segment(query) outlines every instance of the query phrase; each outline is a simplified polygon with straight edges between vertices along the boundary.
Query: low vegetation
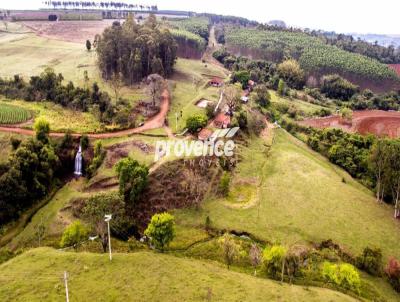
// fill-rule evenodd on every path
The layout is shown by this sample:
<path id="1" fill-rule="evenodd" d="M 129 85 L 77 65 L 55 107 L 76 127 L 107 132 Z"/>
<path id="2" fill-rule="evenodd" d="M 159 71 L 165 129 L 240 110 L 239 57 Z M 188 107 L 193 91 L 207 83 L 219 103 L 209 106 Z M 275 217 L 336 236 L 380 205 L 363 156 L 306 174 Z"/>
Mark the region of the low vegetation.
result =
<path id="1" fill-rule="evenodd" d="M 7 104 L 1 103 L 0 104 L 0 124 L 15 124 L 24 122 L 31 118 L 31 113 L 23 108 Z"/>

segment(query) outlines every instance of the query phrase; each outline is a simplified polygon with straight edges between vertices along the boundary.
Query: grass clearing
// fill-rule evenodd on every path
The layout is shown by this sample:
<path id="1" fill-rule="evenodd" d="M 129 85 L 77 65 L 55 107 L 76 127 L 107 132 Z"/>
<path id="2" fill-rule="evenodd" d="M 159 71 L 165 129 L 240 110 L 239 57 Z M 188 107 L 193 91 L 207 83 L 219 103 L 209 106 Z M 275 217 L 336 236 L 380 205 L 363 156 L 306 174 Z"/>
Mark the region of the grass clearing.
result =
<path id="1" fill-rule="evenodd" d="M 219 199 L 206 201 L 203 205 L 201 213 L 188 209 L 175 211 L 176 218 L 186 225 L 198 226 L 204 225 L 205 217 L 209 215 L 214 227 L 248 232 L 264 240 L 286 244 L 318 242 L 323 240 L 330 239 L 345 246 L 351 253 L 360 253 L 365 246 L 376 246 L 382 249 L 385 258 L 392 255 L 399 258 L 400 224 L 392 218 L 392 210 L 390 206 L 377 204 L 372 193 L 352 179 L 347 173 L 331 164 L 327 159 L 312 151 L 305 145 L 281 129 L 276 129 L 275 134 L 275 142 L 268 157 L 266 147 L 261 139 L 253 139 L 249 147 L 242 147 L 240 151 L 241 156 L 246 159 L 238 164 L 235 177 L 259 179 L 261 183 L 259 197 L 256 206 L 243 209 L 235 209 L 225 205 L 226 201 Z M 344 177 L 347 183 L 341 182 Z"/>
<path id="2" fill-rule="evenodd" d="M 108 92 L 113 99 L 115 95 L 109 84 L 102 79 L 96 64 L 96 55 L 95 51 L 88 52 L 84 44 L 68 42 L 36 36 L 35 34 L 7 34 L 0 35 L 0 64 L 2 67 L 0 71 L 0 77 L 8 78 L 18 74 L 24 77 L 28 82 L 30 76 L 35 75 L 39 75 L 46 67 L 50 67 L 54 69 L 56 73 L 62 73 L 65 81 L 71 81 L 77 86 L 85 87 L 84 74 L 85 69 L 88 73 L 89 81 L 89 86 L 96 82 L 99 84 L 100 89 Z M 123 87 L 120 92 L 120 96 L 129 100 L 132 105 L 146 96 L 141 88 L 137 86 L 131 87 Z"/>
<path id="3" fill-rule="evenodd" d="M 194 114 L 206 112 L 203 108 L 200 108 L 195 105 L 197 101 L 203 98 L 209 100 L 217 102 L 219 98 L 220 92 L 218 88 L 206 86 L 208 81 L 212 76 L 226 77 L 222 68 L 209 64 L 205 64 L 198 60 L 193 60 L 178 58 L 175 68 L 175 72 L 171 79 L 172 88 L 172 103 L 167 117 L 168 123 L 173 131 L 178 130 L 178 132 L 184 129 L 187 118 Z M 176 125 L 176 113 L 178 113 L 178 122 Z"/>
<path id="4" fill-rule="evenodd" d="M 114 254 L 113 261 L 109 261 L 107 255 L 100 254 L 61 252 L 47 248 L 42 248 L 29 251 L 1 265 L 0 288 L 0 300 L 5 301 L 27 301 L 60 300 L 65 299 L 65 292 L 62 279 L 63 271 L 68 271 L 69 279 L 70 301 L 205 301 L 210 294 L 212 301 L 269 301 L 273 300 L 292 301 L 357 301 L 352 298 L 343 294 L 326 289 L 283 284 L 273 281 L 254 277 L 227 270 L 216 263 L 176 257 L 150 252 L 139 252 L 131 254 Z"/>

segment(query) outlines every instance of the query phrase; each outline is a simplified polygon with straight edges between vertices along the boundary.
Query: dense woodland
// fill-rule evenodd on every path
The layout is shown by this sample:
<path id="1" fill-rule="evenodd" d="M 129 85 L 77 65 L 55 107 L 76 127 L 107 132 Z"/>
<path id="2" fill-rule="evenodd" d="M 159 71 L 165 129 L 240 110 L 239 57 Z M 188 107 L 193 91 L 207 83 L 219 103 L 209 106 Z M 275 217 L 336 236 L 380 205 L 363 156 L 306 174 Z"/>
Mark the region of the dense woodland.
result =
<path id="1" fill-rule="evenodd" d="M 158 74 L 166 77 L 171 75 L 176 58 L 177 47 L 174 38 L 168 29 L 162 29 L 156 19 L 155 15 L 150 15 L 142 25 L 137 24 L 131 15 L 122 25 L 116 20 L 111 27 L 106 28 L 102 35 L 97 37 L 96 41 L 99 66 L 104 78 L 110 80 L 114 76 L 120 77 L 126 84 L 130 85 L 141 80 L 150 74 Z"/>

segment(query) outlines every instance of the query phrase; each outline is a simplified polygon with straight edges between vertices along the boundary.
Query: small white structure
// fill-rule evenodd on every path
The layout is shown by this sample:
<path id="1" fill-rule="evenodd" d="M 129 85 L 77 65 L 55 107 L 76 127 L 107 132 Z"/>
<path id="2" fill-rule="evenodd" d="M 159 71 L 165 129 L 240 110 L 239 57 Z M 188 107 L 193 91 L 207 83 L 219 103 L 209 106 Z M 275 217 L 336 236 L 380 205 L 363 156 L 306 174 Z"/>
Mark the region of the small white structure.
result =
<path id="1" fill-rule="evenodd" d="M 243 103 L 248 103 L 249 99 L 247 96 L 243 96 L 240 98 Z"/>

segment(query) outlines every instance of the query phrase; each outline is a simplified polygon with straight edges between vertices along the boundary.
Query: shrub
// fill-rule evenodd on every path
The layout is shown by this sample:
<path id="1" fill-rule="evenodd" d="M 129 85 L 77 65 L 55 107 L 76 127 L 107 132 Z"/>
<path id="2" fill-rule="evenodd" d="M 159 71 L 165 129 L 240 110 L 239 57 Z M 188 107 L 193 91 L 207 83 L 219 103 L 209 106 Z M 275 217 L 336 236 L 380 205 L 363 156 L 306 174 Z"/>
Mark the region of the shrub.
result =
<path id="1" fill-rule="evenodd" d="M 263 262 L 264 268 L 269 275 L 273 278 L 278 278 L 280 273 L 282 272 L 282 268 L 285 256 L 287 251 L 285 247 L 279 245 L 275 245 L 270 248 L 266 247 L 263 252 Z"/>
<path id="2" fill-rule="evenodd" d="M 87 135 L 83 135 L 80 140 L 80 143 L 82 150 L 86 150 L 89 146 L 89 139 Z"/>
<path id="3" fill-rule="evenodd" d="M 103 147 L 101 141 L 97 141 L 94 148 L 94 157 L 91 163 L 88 167 L 86 173 L 87 171 L 87 175 L 89 178 L 93 176 L 96 171 L 101 165 L 106 155 L 106 152 Z"/>
<path id="4" fill-rule="evenodd" d="M 392 257 L 393 258 L 390 258 L 387 265 L 385 269 L 385 272 L 388 278 L 390 283 L 394 289 L 398 292 L 400 292 L 400 262 L 396 259 Z"/>
<path id="5" fill-rule="evenodd" d="M 195 133 L 200 129 L 206 126 L 207 124 L 207 118 L 199 113 L 188 118 L 186 122 L 186 127 L 190 133 L 194 134 Z"/>
<path id="6" fill-rule="evenodd" d="M 328 262 L 324 262 L 322 270 L 322 274 L 323 278 L 329 282 L 341 287 L 347 289 L 359 292 L 361 284 L 359 273 L 357 271 L 351 264 L 345 263 L 339 265 Z"/>
<path id="7" fill-rule="evenodd" d="M 239 256 L 240 246 L 236 244 L 234 240 L 230 234 L 226 233 L 220 238 L 219 242 L 222 248 L 223 254 L 224 259 L 228 269 L 238 257 Z"/>
<path id="8" fill-rule="evenodd" d="M 277 90 L 278 94 L 282 96 L 285 95 L 286 88 L 285 87 L 285 83 L 281 78 L 278 83 L 278 87 Z"/>
<path id="9" fill-rule="evenodd" d="M 365 247 L 362 254 L 356 258 L 356 264 L 358 268 L 363 270 L 367 272 L 372 275 L 377 276 L 381 275 L 382 269 L 382 254 L 381 250 L 377 248 L 375 249 L 367 247 Z"/>
<path id="10" fill-rule="evenodd" d="M 162 213 L 153 215 L 149 224 L 147 228 L 144 233 L 148 238 L 149 236 L 150 241 L 155 247 L 163 252 L 165 247 L 168 246 L 175 236 L 175 227 L 174 216 L 166 212 Z"/>
<path id="11" fill-rule="evenodd" d="M 300 67 L 299 63 L 295 60 L 294 59 L 290 59 L 280 63 L 277 67 L 277 71 L 280 77 L 287 83 L 289 87 L 297 89 L 302 89 L 305 83 L 305 77 L 304 72 Z"/>
<path id="12" fill-rule="evenodd" d="M 359 91 L 359 87 L 355 85 L 343 78 L 338 75 L 328 75 L 323 77 L 322 82 L 321 92 L 325 94 L 327 97 L 342 100 L 347 101 L 355 94 Z"/>
<path id="13" fill-rule="evenodd" d="M 39 118 L 35 121 L 34 128 L 34 129 L 36 133 L 36 138 L 40 141 L 44 142 L 45 144 L 48 140 L 48 135 L 50 132 L 50 124 L 43 118 Z"/>
<path id="14" fill-rule="evenodd" d="M 220 192 L 223 196 L 227 196 L 229 193 L 229 189 L 231 177 L 229 172 L 225 171 L 224 171 L 222 176 L 220 180 L 219 186 L 219 190 Z"/>
<path id="15" fill-rule="evenodd" d="M 72 246 L 76 250 L 81 242 L 85 240 L 88 236 L 88 232 L 85 226 L 78 220 L 77 220 L 67 227 L 64 232 L 61 239 L 60 246 L 63 247 L 68 247 Z"/>

